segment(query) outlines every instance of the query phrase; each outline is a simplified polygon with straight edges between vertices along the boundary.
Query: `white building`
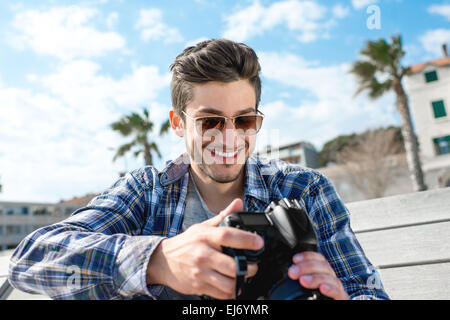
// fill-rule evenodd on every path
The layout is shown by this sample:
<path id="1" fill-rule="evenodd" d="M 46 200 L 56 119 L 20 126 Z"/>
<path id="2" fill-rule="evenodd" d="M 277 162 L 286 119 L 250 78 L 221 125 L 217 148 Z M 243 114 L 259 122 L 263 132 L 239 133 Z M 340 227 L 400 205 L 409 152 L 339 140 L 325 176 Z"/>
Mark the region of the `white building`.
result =
<path id="1" fill-rule="evenodd" d="M 257 152 L 257 155 L 270 159 L 278 159 L 303 166 L 304 167 L 315 168 L 319 168 L 318 154 L 315 148 L 311 143 L 305 142 L 299 142 L 277 147 L 266 146 L 264 150 Z"/>
<path id="2" fill-rule="evenodd" d="M 409 100 L 410 108 L 416 131 L 419 141 L 424 171 L 437 170 L 445 170 L 441 173 L 446 176 L 450 168 L 450 57 L 447 56 L 447 51 L 445 46 L 443 46 L 445 56 L 442 58 L 416 65 L 411 67 L 411 74 L 406 77 L 405 84 Z M 450 178 L 444 177 L 445 181 Z"/>
<path id="3" fill-rule="evenodd" d="M 55 223 L 68 217 L 77 209 L 87 204 L 95 195 L 91 194 L 82 197 L 60 202 L 58 203 L 42 203 L 20 202 L 8 202 L 0 201 L 0 250 L 12 249 L 16 247 L 22 239 L 35 230 L 41 227 Z"/>

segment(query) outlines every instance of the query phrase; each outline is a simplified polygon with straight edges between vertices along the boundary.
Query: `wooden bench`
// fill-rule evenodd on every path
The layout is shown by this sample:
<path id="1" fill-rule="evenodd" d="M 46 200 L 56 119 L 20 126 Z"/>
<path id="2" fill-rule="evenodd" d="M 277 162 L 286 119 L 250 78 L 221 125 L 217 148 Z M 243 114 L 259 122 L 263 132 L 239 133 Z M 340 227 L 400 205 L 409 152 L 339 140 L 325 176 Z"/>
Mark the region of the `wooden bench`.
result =
<path id="1" fill-rule="evenodd" d="M 450 188 L 446 188 L 351 203 L 346 204 L 351 214 L 351 225 L 366 254 L 379 272 L 386 291 L 392 299 L 420 299 L 433 300 L 450 299 Z"/>
<path id="2" fill-rule="evenodd" d="M 391 299 L 417 299 L 421 300 L 450 299 L 450 188 L 446 188 L 352 203 L 346 204 L 351 213 L 351 225 L 366 254 L 381 275 L 381 280 Z M 42 295 L 32 295 L 7 287 L 7 277 L 9 256 L 0 256 L 0 297 L 11 299 L 49 299 Z"/>

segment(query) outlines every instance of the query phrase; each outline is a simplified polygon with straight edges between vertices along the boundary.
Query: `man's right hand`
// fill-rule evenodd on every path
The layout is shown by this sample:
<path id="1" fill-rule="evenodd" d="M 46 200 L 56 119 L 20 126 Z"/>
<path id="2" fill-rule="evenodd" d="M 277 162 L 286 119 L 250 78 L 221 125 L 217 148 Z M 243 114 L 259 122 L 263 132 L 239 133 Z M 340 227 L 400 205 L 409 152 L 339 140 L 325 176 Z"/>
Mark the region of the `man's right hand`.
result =
<path id="1" fill-rule="evenodd" d="M 222 220 L 231 213 L 243 210 L 243 203 L 241 199 L 235 199 L 230 205 L 216 216 L 199 224 L 195 224 L 182 233 L 174 237 L 163 239 L 153 253 L 147 269 L 147 284 L 159 284 L 167 286 L 183 294 L 194 295 L 206 295 L 218 299 L 230 299 L 234 298 L 236 270 L 236 263 L 234 259 L 222 252 L 222 246 L 239 249 L 258 250 L 264 246 L 263 240 L 259 235 L 229 227 L 218 227 Z M 257 271 L 257 265 L 249 264 L 247 277 L 253 277 Z"/>

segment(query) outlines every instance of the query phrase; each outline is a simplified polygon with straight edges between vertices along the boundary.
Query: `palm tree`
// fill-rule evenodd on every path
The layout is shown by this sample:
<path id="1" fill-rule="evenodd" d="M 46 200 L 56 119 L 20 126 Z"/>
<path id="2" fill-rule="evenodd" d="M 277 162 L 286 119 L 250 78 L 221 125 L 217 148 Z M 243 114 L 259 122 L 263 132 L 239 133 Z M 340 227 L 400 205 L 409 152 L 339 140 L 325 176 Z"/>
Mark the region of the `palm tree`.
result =
<path id="1" fill-rule="evenodd" d="M 114 162 L 119 157 L 123 157 L 128 152 L 135 148 L 134 155 L 136 157 L 143 153 L 145 161 L 145 165 L 153 165 L 153 161 L 152 152 L 156 152 L 156 153 L 160 159 L 161 157 L 157 144 L 148 140 L 148 134 L 153 131 L 154 123 L 150 120 L 149 111 L 145 108 L 143 108 L 143 115 L 134 112 L 121 118 L 120 120 L 111 124 L 111 128 L 126 137 L 134 134 L 134 140 L 119 147 L 113 159 Z M 166 120 L 161 126 L 159 135 L 162 135 L 168 131 L 170 127 L 170 121 Z"/>
<path id="2" fill-rule="evenodd" d="M 360 51 L 364 59 L 353 63 L 350 72 L 356 75 L 359 85 L 357 90 L 355 96 L 364 91 L 368 91 L 370 98 L 374 100 L 380 97 L 387 92 L 393 90 L 396 95 L 396 106 L 402 121 L 402 134 L 405 146 L 407 161 L 414 190 L 419 191 L 426 190 L 423 173 L 419 156 L 417 139 L 414 133 L 409 107 L 407 95 L 402 84 L 402 78 L 410 72 L 410 68 L 401 66 L 400 61 L 405 54 L 402 45 L 401 35 L 390 37 L 390 43 L 382 39 L 375 41 L 368 41 L 364 49 Z"/>

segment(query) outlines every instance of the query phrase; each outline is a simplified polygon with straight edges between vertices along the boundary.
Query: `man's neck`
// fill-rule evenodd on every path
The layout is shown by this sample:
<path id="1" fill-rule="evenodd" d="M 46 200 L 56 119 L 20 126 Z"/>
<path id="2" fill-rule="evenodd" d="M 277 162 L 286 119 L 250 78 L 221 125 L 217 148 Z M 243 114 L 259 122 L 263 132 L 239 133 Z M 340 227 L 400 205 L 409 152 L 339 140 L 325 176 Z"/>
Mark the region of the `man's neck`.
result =
<path id="1" fill-rule="evenodd" d="M 191 165 L 190 172 L 197 188 L 203 200 L 204 200 L 210 211 L 217 214 L 228 206 L 234 199 L 238 198 L 242 199 L 244 194 L 245 175 L 243 170 L 236 180 L 226 183 L 220 183 L 213 180 L 202 172 L 200 168 L 195 168 Z"/>

